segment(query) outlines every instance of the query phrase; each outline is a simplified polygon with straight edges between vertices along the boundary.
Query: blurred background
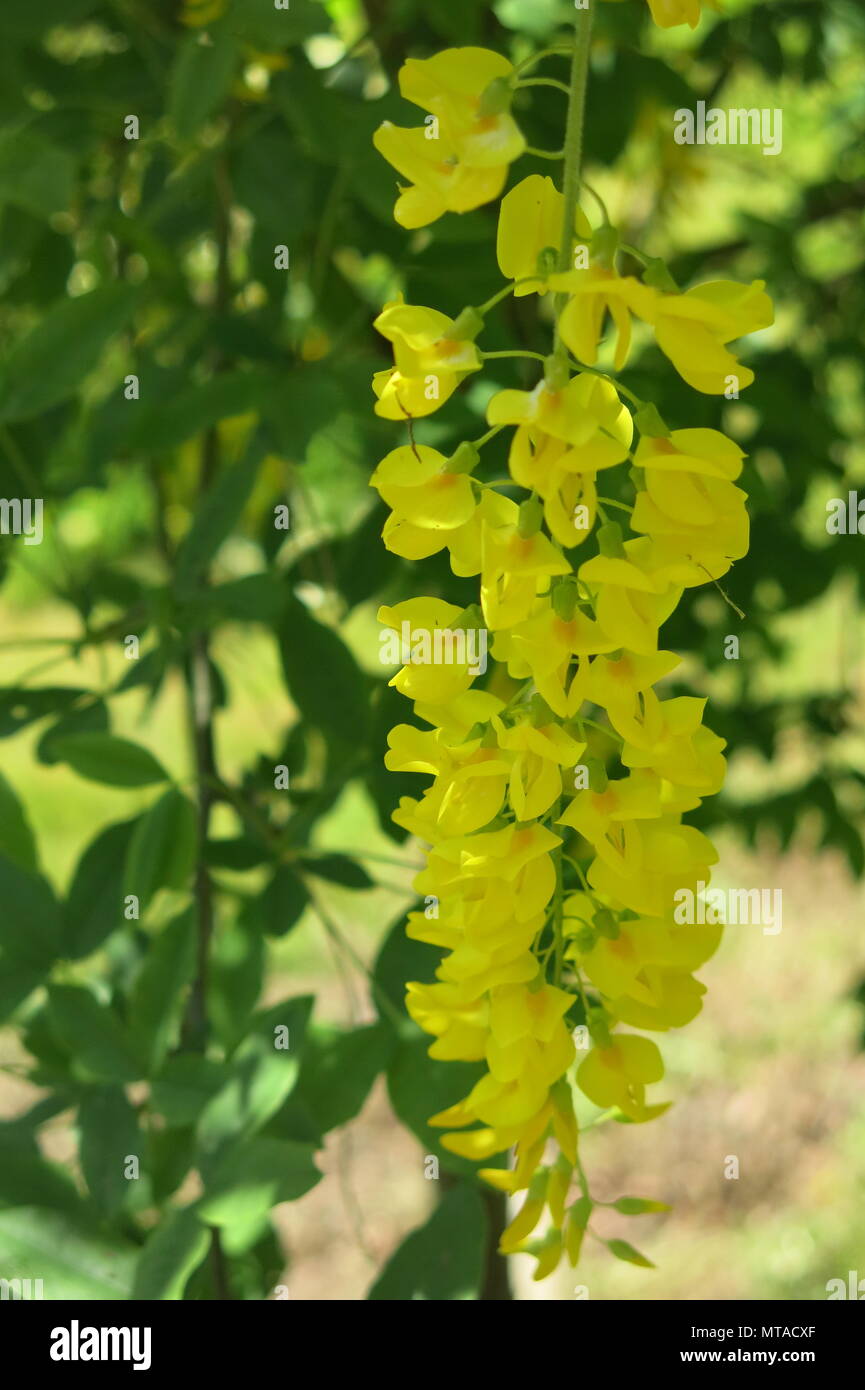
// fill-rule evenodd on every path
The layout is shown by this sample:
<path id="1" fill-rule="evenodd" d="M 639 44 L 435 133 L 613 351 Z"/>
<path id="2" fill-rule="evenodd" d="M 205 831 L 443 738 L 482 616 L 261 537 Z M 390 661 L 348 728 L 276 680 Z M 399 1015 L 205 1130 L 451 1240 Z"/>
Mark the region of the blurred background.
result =
<path id="1" fill-rule="evenodd" d="M 494 206 L 407 234 L 392 221 L 395 177 L 370 144 L 380 120 L 418 121 L 394 86 L 400 62 L 453 45 L 483 43 L 520 59 L 560 34 L 574 12 L 564 0 L 368 0 L 292 1 L 288 17 L 240 0 L 200 13 L 169 0 L 44 0 L 0 19 L 0 492 L 45 498 L 44 543 L 0 538 L 0 768 L 33 829 L 44 874 L 63 895 L 85 850 L 105 827 L 141 814 L 154 794 L 86 782 L 51 749 L 57 731 L 110 728 L 148 746 L 183 786 L 193 775 L 178 662 L 190 632 L 205 622 L 220 693 L 215 732 L 222 776 L 256 798 L 278 762 L 291 767 L 291 807 L 269 811 L 303 854 L 333 853 L 314 898 L 289 884 L 276 923 L 260 921 L 268 871 L 222 854 L 216 987 L 223 1018 L 260 985 L 260 1002 L 314 992 L 319 1027 L 359 1028 L 376 1020 L 369 971 L 399 1007 L 403 982 L 435 967 L 401 932 L 420 851 L 388 818 L 413 779 L 383 771 L 384 734 L 408 713 L 378 661 L 377 606 L 423 592 L 467 604 L 473 583 L 453 579 L 441 557 L 412 566 L 387 553 L 378 539 L 385 513 L 368 485 L 369 472 L 405 432 L 373 417 L 370 375 L 388 361 L 370 319 L 394 293 L 454 315 L 497 290 Z M 697 30 L 657 31 L 640 0 L 599 3 L 586 126 L 587 173 L 628 243 L 665 259 L 681 286 L 713 278 L 765 279 L 777 322 L 742 348 L 758 379 L 738 403 L 695 395 L 642 339 L 623 379 L 675 426 L 722 427 L 746 449 L 753 542 L 724 584 L 739 617 L 715 589 L 691 590 L 664 630 L 664 646 L 693 654 L 674 692 L 708 695 L 707 724 L 729 741 L 728 785 L 693 818 L 719 845 L 716 885 L 783 889 L 783 931 L 730 926 L 718 955 L 699 972 L 709 991 L 699 1019 L 662 1039 L 670 1113 L 646 1126 L 603 1125 L 585 1138 L 583 1157 L 601 1199 L 635 1193 L 671 1203 L 672 1212 L 598 1226 L 634 1241 L 658 1267 L 638 1270 L 589 1245 L 578 1269 L 533 1286 L 530 1260 L 510 1261 L 516 1298 L 567 1299 L 582 1285 L 593 1299 L 824 1299 L 829 1278 L 865 1277 L 865 608 L 865 536 L 828 534 L 826 502 L 865 488 L 863 328 L 865 321 L 865 12 L 856 0 L 729 0 Z M 292 1298 L 358 1299 L 436 1199 L 422 1156 L 440 1151 L 423 1123 L 437 1081 L 419 1038 L 388 1042 L 323 1152 L 324 1182 L 275 1214 Z M 215 553 L 209 608 L 178 592 L 171 560 L 194 515 L 201 432 L 216 429 L 225 458 L 238 458 L 252 430 L 264 440 L 264 464 Z M 39 1103 L 39 992 L 2 999 L 0 1114 L 8 1123 Z M 783 152 L 674 144 L 673 112 L 697 104 L 783 110 Z M 415 433 L 445 451 L 482 433 L 484 408 L 494 389 L 533 382 L 518 363 L 495 363 Z M 527 298 L 491 314 L 483 346 L 544 349 L 550 329 Z M 518 97 L 517 116 L 534 147 L 560 146 L 563 96 L 540 87 Z M 39 1149 L 80 1181 L 74 1112 L 65 1107 L 39 1127 Z M 217 805 L 213 836 L 237 844 L 245 832 L 231 804 Z M 111 949 L 73 963 L 71 979 L 112 970 Z M 142 660 L 131 677 L 120 639 L 140 633 Z M 498 440 L 484 452 L 484 477 L 505 471 Z M 510 181 L 555 167 L 526 156 Z M 289 504 L 290 532 L 273 530 L 273 505 Z M 0 1179 L 0 1207 L 14 1209 L 21 1194 Z M 725 637 L 740 636 L 740 659 L 725 660 Z M 80 1296 L 113 1297 L 96 1277 Z M 288 248 L 290 270 L 274 268 L 276 246 Z M 137 401 L 123 396 L 129 373 L 140 381 Z M 138 116 L 138 139 L 123 136 L 128 115 Z"/>

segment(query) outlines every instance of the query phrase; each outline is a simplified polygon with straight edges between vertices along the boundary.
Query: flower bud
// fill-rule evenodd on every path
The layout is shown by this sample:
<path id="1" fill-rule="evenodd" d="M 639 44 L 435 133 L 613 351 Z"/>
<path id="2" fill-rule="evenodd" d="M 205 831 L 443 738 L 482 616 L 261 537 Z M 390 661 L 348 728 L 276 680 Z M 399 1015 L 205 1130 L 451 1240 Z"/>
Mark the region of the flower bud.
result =
<path id="1" fill-rule="evenodd" d="M 598 529 L 597 536 L 600 552 L 604 556 L 612 558 L 626 558 L 621 529 L 617 522 L 609 522 Z"/>
<path id="2" fill-rule="evenodd" d="M 493 79 L 484 90 L 481 95 L 478 108 L 478 115 L 482 119 L 503 114 L 510 110 L 513 97 L 513 90 L 510 79 L 504 76 L 500 76 Z"/>
<path id="3" fill-rule="evenodd" d="M 543 521 L 543 505 L 539 498 L 532 496 L 521 504 L 519 510 L 518 532 L 522 538 L 527 539 L 537 534 Z"/>
<path id="4" fill-rule="evenodd" d="M 548 391 L 556 393 L 564 389 L 570 378 L 570 373 L 567 362 L 557 355 L 552 355 L 545 358 L 544 375 L 544 382 Z"/>
<path id="5" fill-rule="evenodd" d="M 663 420 L 655 405 L 651 403 L 646 403 L 634 414 L 634 423 L 642 435 L 648 435 L 652 437 L 668 437 L 671 432 L 669 428 Z"/>
<path id="6" fill-rule="evenodd" d="M 465 440 L 457 448 L 447 461 L 447 472 L 455 474 L 471 474 L 480 460 L 480 454 L 475 445 Z"/>
<path id="7" fill-rule="evenodd" d="M 450 331 L 446 336 L 453 341 L 473 341 L 482 330 L 484 326 L 484 319 L 477 309 L 471 306 L 466 306 L 456 318 Z"/>

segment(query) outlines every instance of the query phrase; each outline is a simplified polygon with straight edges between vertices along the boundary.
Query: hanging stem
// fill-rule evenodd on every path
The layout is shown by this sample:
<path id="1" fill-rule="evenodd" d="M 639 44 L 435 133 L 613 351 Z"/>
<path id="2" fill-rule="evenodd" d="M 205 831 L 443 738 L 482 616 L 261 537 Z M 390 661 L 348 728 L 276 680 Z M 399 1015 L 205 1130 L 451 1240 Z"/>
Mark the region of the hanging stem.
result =
<path id="1" fill-rule="evenodd" d="M 208 634 L 202 629 L 193 635 L 187 670 L 187 699 L 191 729 L 197 800 L 197 842 L 194 894 L 197 923 L 196 946 L 196 973 L 190 994 L 183 1029 L 185 1044 L 190 1050 L 204 1054 L 208 1039 L 207 996 L 210 968 L 210 954 L 215 921 L 213 890 L 207 859 L 207 846 L 217 773 L 213 730 L 214 698 Z M 218 253 L 213 313 L 226 313 L 231 297 L 229 258 L 230 226 L 229 219 L 230 197 L 225 166 L 221 161 L 216 168 L 215 230 Z M 202 438 L 199 484 L 199 505 L 203 502 L 214 482 L 220 466 L 220 440 L 217 426 L 210 427 Z M 219 1228 L 211 1227 L 210 1267 L 217 1300 L 224 1301 L 232 1298 Z M 225 368 L 223 356 L 217 350 L 210 359 L 214 375 Z"/>
<path id="2" fill-rule="evenodd" d="M 571 269 L 576 213 L 580 188 L 584 117 L 593 9 L 577 9 L 575 18 L 576 38 L 571 69 L 569 103 L 564 147 L 565 161 L 563 188 L 564 201 L 562 238 L 558 261 L 558 270 L 563 273 Z M 556 305 L 556 352 L 565 360 L 568 352 L 559 336 L 558 323 L 567 297 L 558 295 Z"/>

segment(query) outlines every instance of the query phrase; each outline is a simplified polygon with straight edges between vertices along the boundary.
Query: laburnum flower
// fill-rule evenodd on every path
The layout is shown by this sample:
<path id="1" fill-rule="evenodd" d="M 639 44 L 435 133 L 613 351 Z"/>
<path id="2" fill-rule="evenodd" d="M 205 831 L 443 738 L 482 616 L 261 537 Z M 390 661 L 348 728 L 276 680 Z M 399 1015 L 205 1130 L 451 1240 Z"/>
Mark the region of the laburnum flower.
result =
<path id="1" fill-rule="evenodd" d="M 491 722 L 496 734 L 499 748 L 513 755 L 509 776 L 509 799 L 512 810 L 520 822 L 540 818 L 560 797 L 562 790 L 562 767 L 575 766 L 587 746 L 575 740 L 559 724 L 547 724 L 536 728 L 528 718 L 522 718 L 507 728 L 499 717 L 494 716 Z"/>
<path id="2" fill-rule="evenodd" d="M 558 543 L 568 548 L 581 544 L 590 533 L 596 516 L 597 496 L 595 481 L 597 472 L 622 462 L 627 456 L 633 433 L 633 420 L 611 383 L 586 373 L 573 378 L 561 392 L 550 391 L 543 382 L 532 392 L 504 391 L 492 399 L 487 410 L 491 422 L 517 424 L 509 455 L 509 468 L 514 481 L 542 497 L 545 522 Z"/>
<path id="3" fill-rule="evenodd" d="M 530 392 L 508 389 L 496 393 L 487 404 L 487 420 L 490 425 L 513 425 L 533 429 L 536 439 L 544 434 L 575 447 L 587 444 L 602 427 L 630 442 L 632 427 L 631 417 L 621 402 L 612 384 L 590 373 L 580 373 L 573 377 L 559 390 L 550 388 L 543 378 Z"/>
<path id="4" fill-rule="evenodd" d="M 657 1032 L 683 1026 L 698 1014 L 705 989 L 690 973 L 715 953 L 721 937 L 720 926 L 679 927 L 659 918 L 632 918 L 618 922 L 614 936 L 605 936 L 591 928 L 596 906 L 585 894 L 575 894 L 564 901 L 563 930 L 569 941 L 564 957 L 575 962 L 602 995 L 607 1013 L 627 1024 Z"/>
<path id="5" fill-rule="evenodd" d="M 588 700 L 605 710 L 612 726 L 624 739 L 634 739 L 648 747 L 661 731 L 660 715 L 651 726 L 646 714 L 648 697 L 653 701 L 653 708 L 659 703 L 651 688 L 680 664 L 680 658 L 673 653 L 661 651 L 642 655 L 624 651 L 615 658 L 602 655 L 591 661 L 581 660 L 575 689 L 581 701 Z"/>
<path id="6" fill-rule="evenodd" d="M 638 771 L 624 778 L 611 781 L 603 792 L 595 792 L 587 788 L 575 796 L 557 822 L 575 830 L 592 845 L 597 855 L 606 860 L 619 873 L 630 873 L 640 866 L 642 858 L 642 844 L 636 822 L 655 819 L 662 813 L 660 780 L 650 772 Z"/>
<path id="7" fill-rule="evenodd" d="M 630 276 L 620 277 L 615 270 L 598 264 L 549 276 L 549 288 L 568 295 L 569 299 L 559 321 L 559 331 L 564 342 L 579 361 L 592 365 L 596 362 L 598 346 L 603 333 L 605 317 L 609 313 L 617 332 L 615 366 L 618 371 L 626 364 L 631 342 L 631 312 L 651 321 L 658 292 Z"/>
<path id="8" fill-rule="evenodd" d="M 726 743 L 701 723 L 706 700 L 683 696 L 657 703 L 658 720 L 649 735 L 632 727 L 631 736 L 640 731 L 642 736 L 626 740 L 622 752 L 622 762 L 630 768 L 650 768 L 676 787 L 691 788 L 701 796 L 713 795 L 722 787 L 725 773 L 725 761 L 721 753 Z"/>
<path id="9" fill-rule="evenodd" d="M 584 699 L 577 672 L 571 670 L 574 657 L 613 651 L 619 644 L 605 633 L 596 621 L 578 609 L 567 619 L 560 617 L 546 600 L 540 600 L 533 614 L 524 622 L 504 632 L 496 633 L 492 649 L 495 660 L 506 664 L 510 675 L 517 679 L 532 678 L 538 692 L 556 715 L 565 719 L 575 714 Z"/>
<path id="10" fill-rule="evenodd" d="M 646 488 L 638 493 L 631 523 L 634 530 L 653 537 L 657 562 L 687 588 L 721 576 L 748 550 L 749 524 L 745 503 L 747 495 L 730 481 L 740 474 L 744 455 L 738 446 L 719 432 L 707 429 L 674 431 L 668 439 L 642 438 L 634 461 L 645 470 Z"/>
<path id="11" fill-rule="evenodd" d="M 506 278 L 515 281 L 514 296 L 520 297 L 533 293 L 546 294 L 550 275 L 554 272 L 563 231 L 564 197 L 549 177 L 533 174 L 522 180 L 501 200 L 497 238 L 497 257 L 500 270 Z M 574 229 L 579 242 L 587 242 L 591 235 L 591 226 L 579 207 L 576 212 Z M 547 265 L 539 264 L 544 254 Z"/>
<path id="12" fill-rule="evenodd" d="M 610 1047 L 594 1046 L 577 1071 L 577 1083 L 589 1099 L 602 1108 L 617 1106 L 632 1120 L 639 1121 L 646 1117 L 645 1094 L 646 1085 L 661 1080 L 664 1074 L 663 1062 L 658 1048 L 651 1040 L 631 1035 L 616 1035 Z"/>
<path id="13" fill-rule="evenodd" d="M 765 291 L 765 282 L 759 280 L 746 285 L 730 281 L 715 281 L 694 287 L 682 294 L 658 294 L 637 309 L 640 316 L 653 325 L 658 346 L 687 383 L 704 394 L 723 394 L 734 379 L 737 390 L 753 383 L 754 375 L 750 368 L 742 366 L 726 346 L 729 342 L 770 326 L 774 320 L 772 303 Z"/>
<path id="14" fill-rule="evenodd" d="M 599 624 L 615 645 L 639 654 L 651 654 L 657 650 L 658 629 L 676 606 L 681 596 L 681 587 L 674 584 L 667 573 L 655 564 L 651 543 L 646 537 L 624 542 L 622 556 L 599 554 L 580 566 L 579 577 L 596 595 L 595 609 Z"/>
<path id="15" fill-rule="evenodd" d="M 590 885 L 613 903 L 642 915 L 657 917 L 669 910 L 677 890 L 687 888 L 695 892 L 698 882 L 709 882 L 711 864 L 717 863 L 718 855 L 710 841 L 693 827 L 682 825 L 677 816 L 667 815 L 641 825 L 641 863 L 631 872 L 620 872 L 599 855 L 591 864 L 587 876 Z"/>
<path id="16" fill-rule="evenodd" d="M 405 304 L 401 298 L 388 303 L 374 321 L 374 326 L 393 345 L 395 367 L 374 373 L 373 389 L 378 399 L 375 408 L 377 414 L 387 419 L 398 420 L 429 415 L 448 399 L 465 376 L 482 366 L 478 349 L 472 341 L 451 336 L 456 323 L 438 310 Z"/>
<path id="17" fill-rule="evenodd" d="M 654 21 L 659 27 L 666 28 L 674 27 L 686 23 L 693 29 L 697 27 L 701 16 L 701 0 L 648 0 L 649 7 Z"/>
<path id="18" fill-rule="evenodd" d="M 472 484 L 467 474 L 448 471 L 448 460 L 436 450 L 424 445 L 400 447 L 390 452 L 379 464 L 370 478 L 370 486 L 376 488 L 383 500 L 392 510 L 382 534 L 386 547 L 394 553 L 413 560 L 425 558 L 443 549 L 452 533 L 466 524 L 473 517 L 477 502 Z"/>
<path id="19" fill-rule="evenodd" d="M 384 605 L 378 609 L 377 620 L 393 632 L 393 646 L 400 650 L 403 634 L 407 634 L 408 660 L 388 683 L 410 699 L 423 701 L 430 705 L 442 705 L 467 692 L 474 679 L 464 634 L 465 649 L 461 660 L 434 661 L 436 633 L 459 633 L 459 620 L 464 612 L 457 606 L 433 597 L 408 599 L 393 606 Z M 459 649 L 451 638 L 450 652 L 452 657 L 459 657 Z M 439 636 L 443 652 L 445 639 Z"/>
<path id="20" fill-rule="evenodd" d="M 436 220 L 447 211 L 466 212 L 498 197 L 504 185 L 508 166 L 525 151 L 525 140 L 510 113 L 506 89 L 514 68 L 503 55 L 484 49 L 471 47 L 446 50 L 426 60 L 408 59 L 398 75 L 402 95 L 431 114 L 431 119 L 421 128 L 405 129 L 384 121 L 373 137 L 376 148 L 411 185 L 402 189 L 394 210 L 395 219 L 406 228 L 422 227 Z M 491 84 L 498 80 L 503 100 L 485 104 L 483 99 Z"/>
<path id="21" fill-rule="evenodd" d="M 531 613 L 538 592 L 548 587 L 550 577 L 570 572 L 570 566 L 555 545 L 540 530 L 531 535 L 523 535 L 518 521 L 514 524 L 493 527 L 484 525 L 482 534 L 481 605 L 488 628 L 493 631 L 520 623 Z"/>
<path id="22" fill-rule="evenodd" d="M 442 836 L 467 834 L 488 824 L 498 813 L 505 798 L 511 760 L 497 748 L 483 746 L 480 737 L 454 745 L 441 730 L 425 731 L 406 725 L 398 725 L 389 734 L 385 765 L 389 770 L 433 773 L 436 780 L 420 801 L 405 796 L 393 816 L 394 821 L 416 834 L 433 842 Z"/>

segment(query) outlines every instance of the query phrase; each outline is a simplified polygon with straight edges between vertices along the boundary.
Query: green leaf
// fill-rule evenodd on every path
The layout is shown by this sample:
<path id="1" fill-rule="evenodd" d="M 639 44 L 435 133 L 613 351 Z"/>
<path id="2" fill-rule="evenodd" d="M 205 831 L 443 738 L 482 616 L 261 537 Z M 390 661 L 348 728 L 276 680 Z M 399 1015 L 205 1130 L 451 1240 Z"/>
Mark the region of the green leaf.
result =
<path id="1" fill-rule="evenodd" d="M 236 525 L 255 483 L 261 452 L 257 441 L 253 440 L 251 447 L 240 461 L 223 472 L 199 508 L 192 525 L 179 548 L 176 566 L 176 587 L 179 594 L 187 593 L 206 571 L 217 550 Z"/>
<path id="2" fill-rule="evenodd" d="M 212 958 L 208 1007 L 219 1034 L 227 1047 L 233 1048 L 246 1030 L 250 1014 L 258 1001 L 262 986 L 265 962 L 265 942 L 255 921 L 242 918 L 222 927 L 217 937 Z"/>
<path id="3" fill-rule="evenodd" d="M 284 1001 L 254 1018 L 250 1032 L 231 1058 L 229 1079 L 203 1110 L 198 1127 L 202 1157 L 207 1160 L 236 1140 L 249 1137 L 273 1116 L 293 1089 L 299 1073 L 307 1021 L 313 1005 L 312 996 L 301 996 Z M 285 1037 L 281 1029 L 287 1029 L 287 1048 L 276 1047 L 275 1043 Z"/>
<path id="4" fill-rule="evenodd" d="M 615 1210 L 623 1214 L 633 1215 L 647 1213 L 668 1211 L 672 1208 L 666 1203 L 635 1197 L 622 1197 L 611 1204 Z"/>
<path id="5" fill-rule="evenodd" d="M 80 1161 L 88 1189 L 100 1212 L 111 1215 L 121 1210 L 137 1180 L 124 1177 L 124 1170 L 128 1156 L 136 1156 L 144 1168 L 143 1140 L 135 1110 L 128 1100 L 121 1086 L 88 1088 L 78 1107 L 78 1125 L 80 1137 Z"/>
<path id="6" fill-rule="evenodd" d="M 40 687 L 35 689 L 21 688 L 10 688 L 0 693 L 0 737 L 4 738 L 15 734 L 31 723 L 48 715 L 55 715 L 89 693 L 80 688 L 68 687 Z"/>
<path id="7" fill-rule="evenodd" d="M 151 1103 L 154 1109 L 162 1114 L 169 1126 L 177 1127 L 195 1123 L 206 1105 L 225 1085 L 229 1076 L 228 1064 L 208 1058 L 190 1054 L 171 1057 L 162 1068 L 151 1087 Z"/>
<path id="8" fill-rule="evenodd" d="M 312 1145 L 264 1137 L 260 1137 L 232 1148 L 215 1165 L 206 1180 L 204 1195 L 198 1205 L 199 1216 L 208 1223 L 231 1231 L 231 1247 L 235 1250 L 246 1248 L 258 1238 L 266 1226 L 270 1210 L 281 1202 L 295 1200 L 302 1196 L 320 1181 L 322 1174 L 314 1162 L 314 1149 Z"/>
<path id="9" fill-rule="evenodd" d="M 393 1032 L 379 1023 L 346 1031 L 327 1025 L 315 1025 L 308 1030 L 302 1067 L 296 1093 L 322 1134 L 348 1122 L 360 1111 L 376 1078 L 387 1066 L 395 1045 Z"/>
<path id="10" fill-rule="evenodd" d="M 137 895 L 142 912 L 160 888 L 182 889 L 186 887 L 194 866 L 196 847 L 196 820 L 194 808 L 189 800 L 175 788 L 171 786 L 136 823 L 127 854 L 124 877 L 124 895 Z"/>
<path id="11" fill-rule="evenodd" d="M 303 869 L 309 873 L 351 889 L 364 889 L 374 886 L 374 882 L 361 865 L 346 855 L 333 853 L 303 859 Z"/>
<path id="12" fill-rule="evenodd" d="M 75 176 L 75 162 L 65 151 L 50 143 L 32 129 L 9 127 L 0 133 L 0 204 L 10 203 L 40 218 L 47 219 L 56 213 L 66 211 L 72 201 Z"/>
<path id="13" fill-rule="evenodd" d="M 52 738 L 51 750 L 56 759 L 67 762 L 81 776 L 89 780 L 117 787 L 140 787 L 168 780 L 168 774 L 150 751 L 134 742 L 110 734 L 97 732 L 84 732 Z"/>
<path id="14" fill-rule="evenodd" d="M 17 342 L 0 373 L 0 420 L 7 421 L 26 419 L 39 414 L 73 394 L 84 379 L 97 364 L 109 340 L 127 323 L 137 297 L 133 289 L 125 285 L 111 284 L 73 299 L 64 299 L 49 312 L 31 332 Z"/>
<path id="15" fill-rule="evenodd" d="M 252 918 L 260 923 L 261 930 L 269 936 L 280 937 L 288 933 L 299 921 L 310 900 L 306 887 L 289 864 L 278 865 L 271 880 L 258 900 L 251 905 L 249 911 Z"/>
<path id="16" fill-rule="evenodd" d="M 650 1268 L 656 1268 L 650 1261 L 625 1240 L 614 1239 L 605 1242 L 608 1248 L 617 1259 L 643 1267 Z"/>
<path id="17" fill-rule="evenodd" d="M 99 948 L 107 938 L 125 922 L 123 911 L 123 865 L 136 821 L 128 821 L 109 826 L 94 839 L 84 852 L 78 864 L 63 907 L 62 940 L 61 953 L 65 959 L 76 960 L 83 959 Z"/>
<path id="18" fill-rule="evenodd" d="M 89 990 L 79 985 L 50 985 L 48 992 L 51 1023 L 58 1040 L 72 1052 L 74 1073 L 82 1080 L 129 1082 L 143 1077 L 144 1069 L 118 1017 L 108 1006 L 100 1004 Z"/>
<path id="19" fill-rule="evenodd" d="M 221 105 L 230 90 L 238 59 L 238 50 L 232 38 L 225 33 L 203 34 L 195 33 L 189 35 L 181 42 L 169 80 L 168 116 L 179 139 L 186 141 L 192 138 L 206 119 Z"/>
<path id="20" fill-rule="evenodd" d="M 192 911 L 187 911 L 163 928 L 152 942 L 132 991 L 129 1003 L 129 1029 L 131 1042 L 138 1055 L 145 1059 L 148 1074 L 152 1074 L 162 1063 L 170 1047 L 176 1040 L 186 987 L 193 977 L 195 968 L 195 919 Z"/>
<path id="21" fill-rule="evenodd" d="M 81 1207 L 81 1199 L 69 1174 L 42 1156 L 31 1125 L 24 1119 L 0 1124 L 0 1206 L 26 1206 L 33 1205 L 69 1212 Z"/>
<path id="22" fill-rule="evenodd" d="M 62 1214 L 30 1206 L 0 1212 L 0 1269 L 14 1271 L 17 1278 L 42 1278 L 44 1287 L 44 1298 L 56 1301 L 73 1300 L 106 1301 L 125 1300 L 129 1295 L 134 1259 L 133 1249 L 127 1243 L 110 1243 L 88 1232 L 76 1221 Z"/>
<path id="23" fill-rule="evenodd" d="M 368 682 L 337 632 L 317 621 L 297 598 L 290 597 L 279 633 L 283 671 L 290 695 L 306 721 L 323 732 L 336 745 L 356 747 L 365 740 L 369 721 Z M 351 710 L 351 720 L 346 719 L 346 710 Z"/>
<path id="24" fill-rule="evenodd" d="M 38 872 L 38 857 L 34 836 L 22 806 L 13 789 L 0 773 L 0 852 L 18 868 L 30 872 Z"/>
<path id="25" fill-rule="evenodd" d="M 131 1301 L 176 1301 L 182 1299 L 185 1286 L 192 1273 L 205 1257 L 210 1245 L 210 1234 L 197 1218 L 192 1207 L 172 1211 L 156 1228 L 150 1236 L 138 1260 L 130 1297 Z"/>
<path id="26" fill-rule="evenodd" d="M 72 710 L 46 729 L 40 737 L 35 751 L 39 761 L 47 765 L 52 765 L 62 760 L 55 752 L 53 746 L 54 740 L 82 733 L 107 733 L 109 729 L 108 710 L 103 700 L 97 699 L 81 705 L 80 708 Z"/>
<path id="27" fill-rule="evenodd" d="M 287 8 L 276 8 L 273 0 L 234 0 L 225 21 L 230 31 L 268 49 L 293 45 L 314 34 L 330 33 L 332 27 L 330 17 L 322 5 L 312 0 L 291 0 Z"/>
<path id="28" fill-rule="evenodd" d="M 60 915 L 52 889 L 45 879 L 25 871 L 4 857 L 0 857 L 0 945 L 13 962 L 46 970 L 56 958 L 60 933 Z"/>
<path id="29" fill-rule="evenodd" d="M 25 964 L 14 963 L 4 959 L 0 973 L 0 1022 L 5 1022 L 14 1012 L 43 981 L 45 974 L 45 969 Z"/>
<path id="30" fill-rule="evenodd" d="M 398 1248 L 368 1294 L 370 1300 L 404 1301 L 411 1300 L 457 1301 L 477 1299 L 482 1279 L 487 1238 L 487 1215 L 483 1200 L 477 1189 L 466 1183 L 457 1183 L 440 1201 L 425 1224 L 410 1234 Z"/>

